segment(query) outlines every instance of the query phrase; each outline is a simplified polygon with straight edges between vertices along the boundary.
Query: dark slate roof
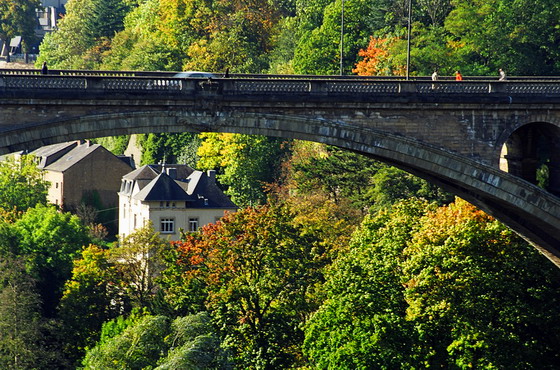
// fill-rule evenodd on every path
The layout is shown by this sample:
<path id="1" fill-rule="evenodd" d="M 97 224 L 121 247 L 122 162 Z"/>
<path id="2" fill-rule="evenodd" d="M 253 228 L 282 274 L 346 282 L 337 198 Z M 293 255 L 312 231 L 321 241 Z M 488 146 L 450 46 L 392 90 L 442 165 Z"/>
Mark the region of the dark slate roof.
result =
<path id="1" fill-rule="evenodd" d="M 139 180 L 148 180 L 148 182 L 154 179 L 160 173 L 156 171 L 149 165 L 145 165 L 141 167 L 140 167 L 129 173 L 123 176 L 123 179 L 128 180 L 138 181 Z"/>
<path id="2" fill-rule="evenodd" d="M 43 169 L 57 161 L 69 152 L 78 146 L 82 144 L 80 141 L 74 141 L 68 142 L 54 144 L 41 147 L 29 153 L 39 158 L 40 158 L 39 168 Z"/>
<path id="3" fill-rule="evenodd" d="M 157 175 L 170 169 L 174 169 L 176 175 L 175 179 L 186 179 L 194 170 L 190 167 L 186 165 L 181 164 L 177 164 L 155 165 L 151 164 L 140 167 L 124 176 L 123 179 L 136 181 L 149 179 L 150 180 L 154 179 Z"/>
<path id="4" fill-rule="evenodd" d="M 154 179 L 137 193 L 132 197 L 141 201 L 190 201 L 194 200 L 191 196 L 186 193 L 171 177 L 164 173 L 161 173 Z"/>
<path id="5" fill-rule="evenodd" d="M 164 165 L 145 165 L 123 176 L 123 180 L 134 181 L 140 190 L 133 198 L 143 201 L 185 201 L 189 202 L 189 207 L 196 208 L 221 208 L 236 209 L 237 207 L 218 187 L 213 176 L 209 177 L 206 173 L 200 171 L 196 171 L 186 165 L 172 164 Z M 173 178 L 168 174 L 173 174 Z M 171 172 L 167 169 L 173 169 Z M 162 170 L 166 172 L 161 173 Z"/>
<path id="6" fill-rule="evenodd" d="M 82 143 L 74 141 L 65 143 L 51 145 L 42 147 L 31 153 L 32 154 L 42 158 L 38 167 L 46 170 L 60 172 L 64 172 L 83 159 L 92 153 L 97 150 L 105 150 L 98 144 L 93 144 L 88 141 Z"/>
<path id="7" fill-rule="evenodd" d="M 135 167 L 135 165 L 134 160 L 132 156 L 118 155 L 117 154 L 117 158 L 118 158 L 122 161 L 129 166 L 134 169 Z"/>
<path id="8" fill-rule="evenodd" d="M 187 193 L 193 196 L 196 200 L 194 204 L 189 204 L 190 207 L 197 208 L 201 208 L 205 207 L 212 208 L 229 208 L 236 209 L 237 207 L 221 190 L 216 183 L 214 178 L 209 177 L 206 173 L 199 171 L 194 171 L 189 177 L 187 182 L 181 184 Z"/>

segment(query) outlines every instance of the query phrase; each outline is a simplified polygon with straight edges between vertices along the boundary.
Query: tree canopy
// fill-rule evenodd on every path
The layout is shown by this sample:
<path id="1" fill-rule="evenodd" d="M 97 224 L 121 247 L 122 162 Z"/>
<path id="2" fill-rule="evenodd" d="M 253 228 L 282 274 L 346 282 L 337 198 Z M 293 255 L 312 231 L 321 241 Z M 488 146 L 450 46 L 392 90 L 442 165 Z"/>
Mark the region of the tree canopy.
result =
<path id="1" fill-rule="evenodd" d="M 324 368 L 407 368 L 412 367 L 479 368 L 525 368 L 537 363 L 544 368 L 553 368 L 558 366 L 556 303 L 560 296 L 560 271 L 550 263 L 543 265 L 541 255 L 500 223 L 462 200 L 439 208 L 417 202 L 406 201 L 396 206 L 389 212 L 380 212 L 374 217 L 367 218 L 354 236 L 349 253 L 342 255 L 328 272 L 326 284 L 327 299 L 306 325 L 305 350 L 314 365 Z"/>

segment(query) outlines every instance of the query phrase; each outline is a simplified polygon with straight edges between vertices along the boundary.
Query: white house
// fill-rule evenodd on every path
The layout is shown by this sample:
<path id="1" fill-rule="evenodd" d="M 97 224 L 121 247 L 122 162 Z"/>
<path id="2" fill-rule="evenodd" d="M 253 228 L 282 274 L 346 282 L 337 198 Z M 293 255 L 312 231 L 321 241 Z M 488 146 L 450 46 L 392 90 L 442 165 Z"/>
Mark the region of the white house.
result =
<path id="1" fill-rule="evenodd" d="M 143 226 L 147 221 L 151 221 L 155 229 L 171 240 L 180 240 L 180 229 L 186 231 L 196 231 L 201 227 L 207 224 L 216 222 L 228 211 L 235 211 L 238 207 L 217 187 L 214 171 L 203 172 L 194 170 L 187 165 L 167 164 L 165 165 L 145 165 L 123 176 L 119 196 L 119 235 L 124 236 L 128 235 L 138 228 Z"/>

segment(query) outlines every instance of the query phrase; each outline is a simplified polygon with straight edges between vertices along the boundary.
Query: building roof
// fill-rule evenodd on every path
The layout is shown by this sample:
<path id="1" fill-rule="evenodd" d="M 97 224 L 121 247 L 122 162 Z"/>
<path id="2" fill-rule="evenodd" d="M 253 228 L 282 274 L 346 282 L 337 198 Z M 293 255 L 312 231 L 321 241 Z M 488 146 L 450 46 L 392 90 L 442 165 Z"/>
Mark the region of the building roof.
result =
<path id="1" fill-rule="evenodd" d="M 132 197 L 141 201 L 193 201 L 194 199 L 185 192 L 171 177 L 164 173 L 160 173 L 156 178 L 151 181 Z"/>
<path id="2" fill-rule="evenodd" d="M 145 165 L 123 176 L 123 186 L 121 192 L 141 201 L 185 201 L 189 203 L 189 207 L 194 208 L 221 208 L 236 209 L 237 207 L 221 190 L 215 182 L 214 170 L 207 173 L 201 171 L 197 171 L 186 165 L 174 164 L 168 165 Z M 139 189 L 138 193 L 132 194 L 135 188 Z M 124 186 L 125 182 L 128 182 L 130 186 Z"/>
<path id="3" fill-rule="evenodd" d="M 50 171 L 59 172 L 64 172 L 83 159 L 97 150 L 107 150 L 99 144 L 93 144 L 88 140 L 84 141 L 74 141 L 50 145 L 42 147 L 30 153 L 41 159 L 38 168 Z"/>
<path id="4" fill-rule="evenodd" d="M 191 206 L 196 207 L 226 208 L 238 208 L 221 190 L 216 183 L 213 170 L 210 175 L 201 171 L 194 171 L 187 180 L 187 182 L 182 184 L 189 195 L 196 196 L 196 203 Z"/>
<path id="5" fill-rule="evenodd" d="M 41 147 L 29 153 L 35 156 L 40 160 L 38 167 L 42 169 L 53 163 L 59 159 L 71 150 L 81 143 L 78 141 L 74 141 L 68 142 L 54 144 Z"/>

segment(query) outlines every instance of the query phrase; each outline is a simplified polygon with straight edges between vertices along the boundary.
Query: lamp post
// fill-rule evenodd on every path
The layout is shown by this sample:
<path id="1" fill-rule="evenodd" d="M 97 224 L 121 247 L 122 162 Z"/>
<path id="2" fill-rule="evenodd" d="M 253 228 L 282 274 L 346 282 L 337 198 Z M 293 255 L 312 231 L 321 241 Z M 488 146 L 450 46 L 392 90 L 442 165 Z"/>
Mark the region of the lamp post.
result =
<path id="1" fill-rule="evenodd" d="M 406 72 L 406 80 L 409 80 L 410 74 L 410 53 L 411 31 L 411 20 L 412 4 L 412 0 L 408 0 L 408 16 L 407 37 L 407 51 Z"/>
<path id="2" fill-rule="evenodd" d="M 341 23 L 341 27 L 340 46 L 340 74 L 342 77 L 343 73 L 343 54 L 344 34 L 344 0 L 342 0 Z"/>

